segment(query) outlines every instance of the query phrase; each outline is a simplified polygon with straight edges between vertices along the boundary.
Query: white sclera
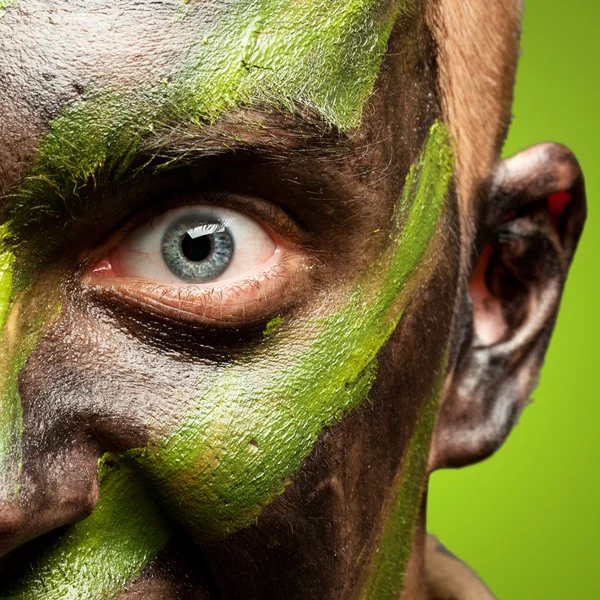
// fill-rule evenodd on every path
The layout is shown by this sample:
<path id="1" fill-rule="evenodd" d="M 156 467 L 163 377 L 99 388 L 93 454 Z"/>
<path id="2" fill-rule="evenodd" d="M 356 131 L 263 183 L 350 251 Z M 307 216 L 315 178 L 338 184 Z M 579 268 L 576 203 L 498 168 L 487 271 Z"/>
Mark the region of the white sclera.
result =
<path id="1" fill-rule="evenodd" d="M 162 243 L 165 232 L 173 222 L 189 215 L 192 228 L 196 225 L 192 222 L 199 216 L 205 215 L 224 224 L 234 242 L 234 251 L 230 264 L 223 273 L 210 282 L 196 285 L 213 286 L 215 282 L 239 279 L 244 275 L 249 275 L 272 257 L 276 250 L 276 245 L 267 231 L 254 219 L 240 212 L 221 207 L 206 205 L 196 205 L 170 210 L 146 224 L 139 226 L 127 237 L 113 253 L 117 259 L 120 276 L 135 277 L 163 284 L 183 284 L 190 285 L 189 281 L 181 280 L 171 272 L 163 257 L 162 250 Z"/>

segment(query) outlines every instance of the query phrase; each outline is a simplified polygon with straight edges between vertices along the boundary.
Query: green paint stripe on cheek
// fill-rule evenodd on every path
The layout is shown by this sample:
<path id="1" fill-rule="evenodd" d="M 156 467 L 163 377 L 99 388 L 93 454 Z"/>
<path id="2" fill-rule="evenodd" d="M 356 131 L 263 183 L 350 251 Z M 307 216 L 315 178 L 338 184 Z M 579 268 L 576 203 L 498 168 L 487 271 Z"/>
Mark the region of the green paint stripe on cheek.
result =
<path id="1" fill-rule="evenodd" d="M 401 594 L 414 539 L 414 533 L 423 493 L 426 485 L 427 465 L 431 440 L 438 411 L 439 400 L 446 368 L 446 358 L 444 358 L 434 390 L 422 410 L 404 459 L 403 469 L 398 478 L 392 504 L 383 524 L 382 531 L 370 570 L 371 575 L 361 598 L 363 600 L 398 600 Z"/>
<path id="2" fill-rule="evenodd" d="M 106 455 L 100 465 L 100 500 L 92 515 L 83 521 L 69 528 L 68 532 L 36 562 L 28 572 L 0 593 L 0 600 L 106 600 L 113 597 L 155 557 L 168 540 L 170 533 L 144 488 L 138 481 L 133 470 L 126 462 L 111 455 Z"/>
<path id="3" fill-rule="evenodd" d="M 227 17 L 199 48 L 199 59 L 190 70 L 192 83 L 183 87 L 182 94 L 176 95 L 178 107 L 188 106 L 190 114 L 213 120 L 229 108 L 262 100 L 278 108 L 293 110 L 297 104 L 315 111 L 326 122 L 344 130 L 359 126 L 364 103 L 373 90 L 393 25 L 406 2 L 394 0 L 340 0 L 333 11 L 328 3 L 314 1 L 276 0 L 243 0 L 232 4 Z"/>
<path id="4" fill-rule="evenodd" d="M 268 355 L 249 358 L 216 374 L 209 372 L 199 383 L 195 407 L 177 430 L 151 448 L 137 453 L 137 460 L 177 516 L 197 537 L 221 537 L 251 522 L 265 505 L 283 491 L 288 478 L 296 472 L 309 454 L 323 428 L 333 425 L 347 412 L 365 400 L 375 378 L 377 354 L 393 332 L 402 315 L 403 307 L 398 305 L 398 296 L 423 257 L 440 217 L 451 179 L 453 164 L 447 130 L 437 122 L 432 128 L 424 152 L 409 174 L 403 198 L 398 207 L 398 219 L 404 226 L 393 243 L 390 254 L 371 270 L 349 295 L 344 307 L 330 315 L 306 324 L 303 330 L 309 342 L 299 349 L 290 345 L 273 346 Z"/>

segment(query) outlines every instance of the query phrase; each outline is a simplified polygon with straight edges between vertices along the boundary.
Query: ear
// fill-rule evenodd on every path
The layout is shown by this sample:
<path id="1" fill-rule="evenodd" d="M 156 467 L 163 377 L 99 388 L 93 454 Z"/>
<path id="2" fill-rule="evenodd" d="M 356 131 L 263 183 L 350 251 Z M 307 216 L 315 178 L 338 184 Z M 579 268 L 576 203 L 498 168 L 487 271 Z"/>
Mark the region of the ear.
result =
<path id="1" fill-rule="evenodd" d="M 482 201 L 469 286 L 457 316 L 455 359 L 447 378 L 430 458 L 430 469 L 468 464 L 487 458 L 501 445 L 515 424 L 536 384 L 556 318 L 564 283 L 585 221 L 586 207 L 583 177 L 576 159 L 567 148 L 554 144 L 542 144 L 526 150 L 500 163 L 494 173 L 489 198 Z"/>

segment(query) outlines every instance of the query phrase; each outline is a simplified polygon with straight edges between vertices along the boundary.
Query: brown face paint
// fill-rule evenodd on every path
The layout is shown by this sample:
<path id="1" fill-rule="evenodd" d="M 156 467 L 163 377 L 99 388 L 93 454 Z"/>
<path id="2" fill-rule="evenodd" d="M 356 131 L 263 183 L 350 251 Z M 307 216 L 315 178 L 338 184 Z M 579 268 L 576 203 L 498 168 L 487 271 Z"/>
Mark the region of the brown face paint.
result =
<path id="1" fill-rule="evenodd" d="M 438 123 L 433 126 L 423 154 L 408 176 L 403 197 L 397 207 L 395 218 L 395 238 L 388 251 L 346 295 L 337 311 L 305 325 L 312 341 L 297 348 L 292 347 L 273 330 L 269 338 L 275 346 L 288 346 L 277 350 L 287 359 L 274 371 L 267 356 L 250 356 L 216 373 L 206 373 L 199 384 L 196 405 L 190 414 L 162 439 L 153 439 L 147 449 L 129 452 L 129 456 L 151 481 L 170 511 L 197 537 L 223 538 L 236 529 L 248 525 L 266 504 L 283 491 L 286 479 L 295 473 L 311 450 L 323 428 L 336 423 L 345 413 L 365 401 L 376 373 L 376 355 L 394 330 L 402 315 L 406 298 L 403 291 L 426 251 L 443 209 L 452 172 L 452 162 L 447 133 L 443 125 Z M 53 551 L 42 559 L 40 568 L 49 587 L 60 584 L 65 554 L 60 541 Z M 79 543 L 82 553 L 104 552 L 102 539 L 88 533 Z M 140 568 L 123 557 L 114 557 L 113 572 L 131 573 Z M 85 589 L 108 590 L 105 580 L 90 573 Z M 95 513 L 84 522 L 95 531 Z M 157 550 L 148 547 L 145 555 L 150 559 Z M 27 581 L 21 581 L 19 589 L 29 590 Z M 133 540 L 143 539 L 134 531 Z"/>

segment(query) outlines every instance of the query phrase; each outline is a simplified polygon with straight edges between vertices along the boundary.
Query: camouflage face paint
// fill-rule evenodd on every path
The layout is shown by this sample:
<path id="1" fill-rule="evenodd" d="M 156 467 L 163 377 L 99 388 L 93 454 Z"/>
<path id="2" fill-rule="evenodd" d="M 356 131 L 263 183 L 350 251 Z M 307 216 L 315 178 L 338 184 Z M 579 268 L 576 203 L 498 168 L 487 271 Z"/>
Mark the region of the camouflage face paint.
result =
<path id="1" fill-rule="evenodd" d="M 162 127 L 197 125 L 215 120 L 227 110 L 244 105 L 263 104 L 274 110 L 293 110 L 299 106 L 315 111 L 327 123 L 343 130 L 359 125 L 364 102 L 372 91 L 392 27 L 401 9 L 398 2 L 387 0 L 345 0 L 334 13 L 323 3 L 282 0 L 239 0 L 226 8 L 220 21 L 199 22 L 198 42 L 191 48 L 186 64 L 179 67 L 170 81 L 150 83 L 143 89 L 103 90 L 68 108 L 51 126 L 32 171 L 16 195 L 16 202 L 10 215 L 11 230 L 17 230 L 20 224 L 35 222 L 49 214 L 56 214 L 70 204 L 77 205 L 82 188 L 94 187 L 104 180 L 114 181 L 123 176 L 143 139 Z M 25 348 L 16 349 L 13 358 L 5 357 L 3 405 L 0 420 L 0 465 L 17 465 L 20 412 L 16 378 L 32 348 L 33 329 Z M 11 287 L 10 254 L 0 259 L 0 324 L 7 314 Z M 0 11 L 13 3 L 0 0 Z M 11 234 L 5 224 L 3 234 Z M 17 478 L 16 471 L 8 480 Z"/>
<path id="2" fill-rule="evenodd" d="M 347 292 L 335 311 L 302 324 L 306 331 L 305 345 L 286 344 L 284 318 L 265 330 L 266 350 L 199 379 L 195 407 L 170 434 L 128 455 L 158 489 L 166 505 L 199 537 L 220 538 L 252 521 L 264 505 L 277 496 L 311 451 L 320 433 L 366 399 L 376 374 L 376 355 L 397 326 L 407 299 L 406 284 L 424 256 L 442 210 L 453 168 L 446 129 L 435 123 L 422 156 L 408 176 L 389 252 Z M 218 22 L 207 25 L 187 64 L 168 81 L 152 83 L 140 90 L 106 90 L 88 95 L 86 101 L 69 107 L 52 125 L 33 171 L 18 194 L 12 213 L 13 224 L 33 222 L 45 214 L 60 214 L 62 207 L 85 199 L 85 191 L 125 177 L 139 148 L 154 131 L 169 127 L 205 126 L 233 108 L 259 104 L 273 110 L 311 109 L 328 124 L 344 131 L 359 125 L 365 100 L 371 94 L 394 21 L 402 9 L 396 1 L 346 0 L 334 16 L 322 3 L 281 0 L 241 0 Z M 64 597 L 65 589 L 74 598 L 107 598 L 155 557 L 168 536 L 152 504 L 147 502 L 127 464 L 114 477 L 103 474 L 100 506 L 87 520 L 72 527 L 40 560 L 35 571 L 25 576 L 0 598 L 23 599 Z M 103 561 L 116 574 L 112 579 L 97 570 L 80 570 L 80 561 Z M 277 372 L 269 357 L 275 351 L 286 357 L 285 367 Z M 24 352 L 21 359 L 12 361 L 16 378 L 28 354 Z M 131 480 L 131 495 L 123 482 Z"/>
<path id="3" fill-rule="evenodd" d="M 376 552 L 371 562 L 368 579 L 360 600 L 396 600 L 400 597 L 412 548 L 415 529 L 423 493 L 426 488 L 427 466 L 431 441 L 439 406 L 439 400 L 445 372 L 445 363 L 440 368 L 438 380 L 431 396 L 424 405 L 405 456 L 402 470 L 398 475 L 392 501 L 383 520 Z"/>
<path id="4" fill-rule="evenodd" d="M 51 548 L 25 575 L 18 578 L 0 593 L 2 600 L 102 600 L 113 597 L 130 580 L 137 576 L 148 562 L 153 558 L 168 540 L 169 532 L 158 511 L 128 464 L 112 455 L 106 455 L 99 463 L 99 474 L 102 490 L 100 500 L 92 516 L 71 527 L 60 543 Z"/>
<path id="5" fill-rule="evenodd" d="M 221 537 L 252 522 L 262 506 L 284 491 L 285 481 L 298 470 L 323 429 L 336 423 L 344 414 L 364 401 L 376 374 L 376 356 L 397 325 L 407 298 L 402 296 L 404 286 L 421 261 L 440 216 L 452 173 L 452 164 L 446 130 L 439 122 L 433 126 L 421 160 L 410 172 L 397 216 L 397 226 L 403 228 L 389 253 L 347 294 L 344 305 L 328 316 L 300 325 L 304 340 L 301 348 L 274 334 L 262 355 L 250 356 L 236 364 L 205 375 L 199 380 L 195 408 L 171 435 L 138 454 L 136 461 L 155 483 L 167 502 L 174 498 L 172 509 L 197 537 Z M 274 355 L 279 357 L 274 371 L 272 359 Z"/>
<path id="6" fill-rule="evenodd" d="M 425 255 L 444 206 L 453 168 L 447 130 L 438 122 L 432 128 L 424 152 L 407 177 L 405 190 L 396 212 L 397 230 L 393 235 L 388 253 L 346 294 L 345 304 L 328 316 L 308 324 L 312 340 L 305 347 L 285 349 L 286 364 L 274 373 L 267 353 L 244 361 L 199 381 L 196 405 L 171 435 L 129 455 L 162 494 L 163 502 L 198 536 L 224 537 L 234 530 L 249 524 L 265 504 L 284 491 L 286 482 L 302 464 L 324 427 L 336 424 L 344 414 L 365 400 L 376 373 L 376 356 L 398 324 L 407 300 L 406 286 Z M 166 534 L 152 507 L 143 509 L 152 518 L 137 520 L 139 496 L 113 498 L 104 481 L 101 488 L 101 502 L 108 508 L 113 500 L 120 502 L 119 517 L 113 522 L 97 510 L 87 519 L 69 530 L 75 532 L 76 545 L 67 534 L 41 559 L 37 571 L 21 580 L 11 595 L 0 595 L 1 599 L 21 600 L 37 598 L 41 588 L 47 594 L 66 589 L 82 590 L 79 598 L 108 598 L 119 579 L 139 572 L 156 554 Z M 423 456 L 431 433 L 438 396 L 434 393 L 411 442 L 407 465 L 398 484 L 396 508 L 391 510 L 388 530 L 392 533 L 400 511 L 408 535 L 424 476 Z M 74 577 L 73 563 L 81 556 L 107 556 L 112 552 L 104 547 L 124 526 L 122 515 L 128 515 L 124 536 L 135 541 L 110 556 L 118 578 L 107 582 L 93 573 Z M 411 548 L 404 543 L 396 551 L 394 563 L 401 576 Z M 376 581 L 367 588 L 366 597 L 379 597 L 368 591 L 384 589 Z M 268 337 L 275 344 L 285 344 L 285 340 L 278 340 L 279 327 Z M 384 530 L 382 539 L 384 544 L 394 537 Z M 387 589 L 396 589 L 397 577 Z M 157 522 L 157 530 L 148 525 Z"/>

